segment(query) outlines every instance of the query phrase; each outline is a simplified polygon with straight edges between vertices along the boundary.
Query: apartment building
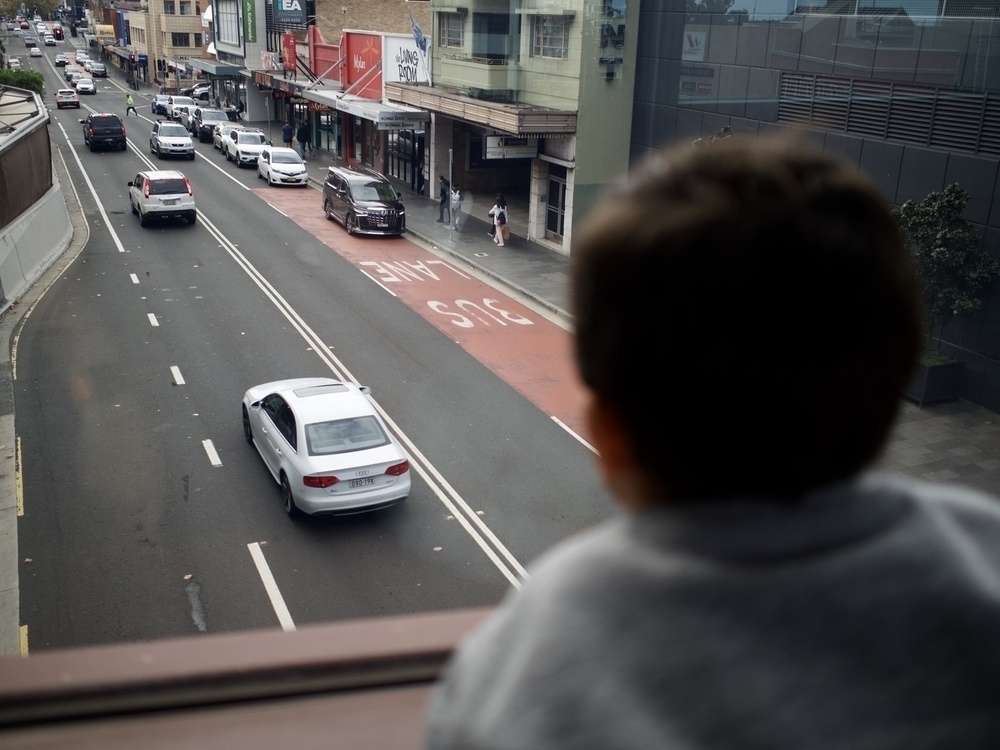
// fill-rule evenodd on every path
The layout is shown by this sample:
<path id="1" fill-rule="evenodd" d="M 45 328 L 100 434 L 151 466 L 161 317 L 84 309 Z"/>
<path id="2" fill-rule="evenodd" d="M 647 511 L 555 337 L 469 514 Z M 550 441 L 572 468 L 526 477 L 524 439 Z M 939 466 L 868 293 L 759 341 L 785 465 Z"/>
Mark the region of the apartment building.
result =
<path id="1" fill-rule="evenodd" d="M 475 194 L 517 194 L 528 198 L 528 238 L 569 253 L 574 217 L 583 215 L 606 187 L 623 177 L 627 172 L 636 50 L 638 2 L 628 9 L 624 0 L 431 0 L 431 28 L 425 32 L 429 83 L 400 81 L 385 84 L 386 100 L 429 112 L 428 147 L 430 176 L 451 173 L 454 181 Z"/>

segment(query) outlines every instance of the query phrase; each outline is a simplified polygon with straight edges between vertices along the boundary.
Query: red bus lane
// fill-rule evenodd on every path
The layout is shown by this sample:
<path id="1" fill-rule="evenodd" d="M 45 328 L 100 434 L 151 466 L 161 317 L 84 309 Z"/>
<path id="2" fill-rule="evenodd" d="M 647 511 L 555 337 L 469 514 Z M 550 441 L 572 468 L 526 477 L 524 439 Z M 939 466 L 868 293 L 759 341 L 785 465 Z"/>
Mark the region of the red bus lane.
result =
<path id="1" fill-rule="evenodd" d="M 339 223 L 328 221 L 322 213 L 320 196 L 314 190 L 256 189 L 258 195 L 353 264 L 372 281 L 399 298 L 549 416 L 554 417 L 586 441 L 582 416 L 583 390 L 572 363 L 571 340 L 567 331 L 491 286 L 465 273 L 460 267 L 429 252 L 405 238 L 350 237 Z"/>

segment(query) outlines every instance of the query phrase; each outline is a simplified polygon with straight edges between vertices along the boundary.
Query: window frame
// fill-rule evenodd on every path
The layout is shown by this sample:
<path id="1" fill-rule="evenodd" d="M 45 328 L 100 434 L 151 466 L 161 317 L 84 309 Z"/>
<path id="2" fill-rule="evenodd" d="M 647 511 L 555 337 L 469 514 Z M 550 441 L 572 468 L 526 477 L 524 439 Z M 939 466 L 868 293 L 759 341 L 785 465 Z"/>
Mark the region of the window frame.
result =
<path id="1" fill-rule="evenodd" d="M 571 17 L 562 15 L 539 14 L 534 16 L 532 20 L 531 47 L 531 56 L 535 58 L 564 60 L 568 58 L 569 36 L 569 29 Z M 549 29 L 545 28 L 548 23 Z"/>
<path id="2" fill-rule="evenodd" d="M 460 49 L 464 48 L 464 24 L 465 18 L 464 14 L 443 12 L 438 14 L 438 46 L 442 48 L 455 49 Z"/>

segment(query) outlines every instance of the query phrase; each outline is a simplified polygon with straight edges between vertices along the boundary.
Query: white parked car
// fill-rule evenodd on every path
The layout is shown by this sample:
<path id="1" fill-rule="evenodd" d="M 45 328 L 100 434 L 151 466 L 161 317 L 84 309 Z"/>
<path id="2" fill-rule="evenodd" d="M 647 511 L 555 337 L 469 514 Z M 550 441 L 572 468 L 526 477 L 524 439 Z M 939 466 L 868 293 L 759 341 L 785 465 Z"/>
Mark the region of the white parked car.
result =
<path id="1" fill-rule="evenodd" d="M 179 120 L 180 116 L 180 107 L 185 106 L 191 107 L 195 106 L 195 102 L 191 97 L 175 95 L 169 97 L 166 107 L 166 114 L 169 119 Z"/>
<path id="2" fill-rule="evenodd" d="M 257 168 L 258 177 L 267 180 L 269 185 L 296 185 L 307 186 L 309 181 L 307 168 L 303 159 L 294 149 L 283 147 L 266 146 L 258 157 Z"/>
<path id="3" fill-rule="evenodd" d="M 213 129 L 213 146 L 224 153 L 223 142 L 228 138 L 231 143 L 232 132 L 236 130 L 244 129 L 245 126 L 229 121 L 216 124 Z"/>
<path id="4" fill-rule="evenodd" d="M 258 159 L 264 148 L 268 145 L 264 133 L 259 130 L 244 129 L 231 132 L 231 139 L 224 141 L 226 159 L 235 161 L 239 167 L 256 165 Z"/>
<path id="5" fill-rule="evenodd" d="M 369 511 L 397 504 L 405 500 L 411 489 L 410 466 L 405 453 L 367 397 L 369 388 L 328 378 L 313 377 L 270 382 L 250 388 L 242 399 L 242 419 L 245 439 L 256 448 L 275 481 L 279 484 L 285 511 L 293 518 L 301 513 L 338 515 Z"/>

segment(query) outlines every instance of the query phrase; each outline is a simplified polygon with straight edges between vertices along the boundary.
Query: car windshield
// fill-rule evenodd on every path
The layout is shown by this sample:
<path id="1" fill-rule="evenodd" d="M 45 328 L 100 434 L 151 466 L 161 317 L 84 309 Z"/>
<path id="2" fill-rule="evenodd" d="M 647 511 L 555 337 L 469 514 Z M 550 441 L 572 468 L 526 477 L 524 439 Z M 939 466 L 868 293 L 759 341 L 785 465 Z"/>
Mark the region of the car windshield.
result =
<path id="1" fill-rule="evenodd" d="M 194 104 L 194 100 L 189 97 L 173 97 L 173 103 L 175 106 L 186 105 L 190 106 Z"/>
<path id="2" fill-rule="evenodd" d="M 264 144 L 264 136 L 260 133 L 237 133 L 238 142 L 241 144 Z"/>
<path id="3" fill-rule="evenodd" d="M 160 128 L 160 135 L 170 137 L 182 137 L 189 136 L 188 132 L 180 125 L 165 125 Z"/>
<path id="4" fill-rule="evenodd" d="M 203 121 L 223 121 L 228 120 L 228 116 L 225 112 L 219 111 L 211 111 L 209 112 L 203 112 L 202 117 Z"/>
<path id="5" fill-rule="evenodd" d="M 274 152 L 272 155 L 272 160 L 274 163 L 289 164 L 298 164 L 302 163 L 302 159 L 295 152 Z"/>
<path id="6" fill-rule="evenodd" d="M 361 416 L 340 420 L 309 424 L 304 427 L 309 455 L 329 455 L 373 448 L 388 444 L 389 439 L 374 416 Z"/>
<path id="7" fill-rule="evenodd" d="M 379 181 L 371 181 L 369 182 L 358 182 L 352 183 L 352 191 L 356 200 L 369 201 L 395 201 L 397 198 L 395 191 L 389 184 Z"/>
<path id="8" fill-rule="evenodd" d="M 159 195 L 187 193 L 187 186 L 182 178 L 164 178 L 148 181 L 150 195 Z"/>

